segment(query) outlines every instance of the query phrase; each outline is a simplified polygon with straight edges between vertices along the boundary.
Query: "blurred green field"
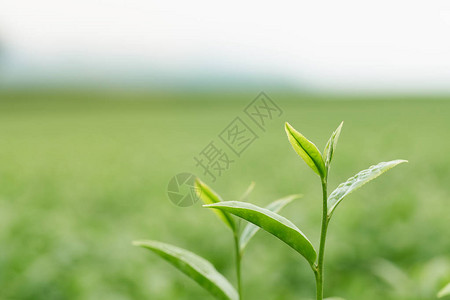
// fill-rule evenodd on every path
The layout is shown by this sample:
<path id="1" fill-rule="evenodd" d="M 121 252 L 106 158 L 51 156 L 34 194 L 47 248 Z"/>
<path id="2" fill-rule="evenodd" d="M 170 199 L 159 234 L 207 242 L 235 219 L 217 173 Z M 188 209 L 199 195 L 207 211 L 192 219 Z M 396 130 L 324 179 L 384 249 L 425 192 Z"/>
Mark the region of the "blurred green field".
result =
<path id="1" fill-rule="evenodd" d="M 195 169 L 193 158 L 237 116 L 255 95 L 247 94 L 202 95 L 126 93 L 0 92 L 0 299 L 179 299 L 210 299 L 209 295 L 188 278 L 150 252 L 131 246 L 131 241 L 137 239 L 156 239 L 190 249 L 212 261 L 216 267 L 234 282 L 232 238 L 226 227 L 209 211 L 197 204 L 188 208 L 175 207 L 166 196 L 167 181 L 175 174 L 186 171 L 201 175 L 200 169 Z M 225 199 L 235 200 L 253 180 L 257 185 L 249 201 L 262 205 L 287 194 L 301 193 L 305 196 L 280 213 L 292 220 L 317 246 L 321 213 L 320 185 L 317 177 L 295 154 L 285 136 L 283 124 L 286 120 L 312 140 L 322 149 L 331 133 L 342 119 L 345 123 L 330 176 L 330 190 L 358 171 L 378 162 L 400 158 L 409 160 L 409 164 L 401 165 L 348 197 L 336 211 L 329 230 L 326 255 L 325 296 L 340 296 L 348 300 L 413 299 L 434 299 L 436 290 L 450 279 L 450 139 L 450 102 L 446 99 L 405 98 L 335 99 L 283 93 L 268 93 L 285 112 L 282 116 L 273 120 L 236 163 L 213 184 L 205 178 Z M 312 299 L 314 295 L 314 278 L 306 262 L 292 250 L 268 234 L 261 232 L 250 243 L 243 262 L 244 299 Z"/>

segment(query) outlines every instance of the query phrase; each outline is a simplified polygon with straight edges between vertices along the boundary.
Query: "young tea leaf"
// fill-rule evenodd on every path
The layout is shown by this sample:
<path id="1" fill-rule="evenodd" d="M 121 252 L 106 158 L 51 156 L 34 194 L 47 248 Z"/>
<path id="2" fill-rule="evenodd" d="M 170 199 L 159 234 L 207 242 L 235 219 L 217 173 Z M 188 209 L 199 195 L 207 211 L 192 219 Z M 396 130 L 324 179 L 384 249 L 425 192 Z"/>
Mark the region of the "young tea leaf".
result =
<path id="1" fill-rule="evenodd" d="M 326 177 L 325 176 L 325 166 L 320 152 L 317 147 L 300 133 L 293 128 L 290 124 L 286 122 L 285 125 L 285 130 L 287 134 L 289 140 L 294 149 L 301 158 L 322 178 Z"/>
<path id="2" fill-rule="evenodd" d="M 372 272 L 392 288 L 398 295 L 402 295 L 407 296 L 414 286 L 414 282 L 412 282 L 406 273 L 394 263 L 390 261 L 383 259 L 375 259 L 371 267 Z"/>
<path id="3" fill-rule="evenodd" d="M 251 182 L 247 189 L 246 190 L 241 196 L 239 199 L 241 200 L 239 201 L 246 201 L 249 196 L 253 190 L 255 186 L 255 182 Z"/>
<path id="4" fill-rule="evenodd" d="M 233 214 L 254 224 L 280 239 L 299 253 L 312 265 L 314 264 L 317 254 L 313 246 L 303 233 L 291 222 L 287 219 L 267 209 L 262 208 L 252 204 L 238 201 L 227 201 L 203 206 L 205 207 L 218 209 Z"/>
<path id="5" fill-rule="evenodd" d="M 330 217 L 339 203 L 343 200 L 343 198 L 352 192 L 356 190 L 366 183 L 374 179 L 390 169 L 401 163 L 408 162 L 405 160 L 394 160 L 387 162 L 382 162 L 358 173 L 353 177 L 349 178 L 346 182 L 340 184 L 329 196 L 327 201 L 328 211 L 328 216 Z"/>
<path id="6" fill-rule="evenodd" d="M 441 289 L 437 295 L 438 298 L 443 298 L 441 297 L 449 296 L 450 294 L 450 284 L 449 282 L 446 286 Z"/>
<path id="7" fill-rule="evenodd" d="M 212 190 L 212 189 L 199 179 L 197 178 L 195 182 L 196 189 L 197 193 L 200 198 L 204 203 L 205 204 L 212 204 L 216 203 L 221 202 L 223 201 L 219 195 Z M 214 211 L 220 219 L 234 231 L 236 230 L 236 225 L 234 220 L 231 215 L 225 212 L 218 210 L 214 210 Z"/>
<path id="8" fill-rule="evenodd" d="M 160 242 L 147 240 L 149 241 L 134 241 L 133 245 L 142 247 L 150 250 L 157 254 L 194 280 L 213 295 L 219 299 L 226 300 L 238 300 L 238 295 L 236 291 L 226 278 L 221 275 L 214 267 L 212 264 L 203 258 L 191 252 L 174 246 Z"/>
<path id="9" fill-rule="evenodd" d="M 340 134 L 343 124 L 343 122 L 341 122 L 337 129 L 334 131 L 327 143 L 325 148 L 323 152 L 323 158 L 325 165 L 326 170 L 328 174 L 328 172 L 333 156 Z"/>
<path id="10" fill-rule="evenodd" d="M 256 234 L 259 229 L 260 228 L 252 223 L 248 223 L 242 232 L 240 238 L 240 243 L 239 241 L 240 248 L 241 254 L 245 248 L 252 237 Z M 280 199 L 279 199 L 271 203 L 267 206 L 264 208 L 273 212 L 278 213 L 281 209 L 294 200 L 299 198 L 303 195 L 291 195 L 284 198 Z"/>

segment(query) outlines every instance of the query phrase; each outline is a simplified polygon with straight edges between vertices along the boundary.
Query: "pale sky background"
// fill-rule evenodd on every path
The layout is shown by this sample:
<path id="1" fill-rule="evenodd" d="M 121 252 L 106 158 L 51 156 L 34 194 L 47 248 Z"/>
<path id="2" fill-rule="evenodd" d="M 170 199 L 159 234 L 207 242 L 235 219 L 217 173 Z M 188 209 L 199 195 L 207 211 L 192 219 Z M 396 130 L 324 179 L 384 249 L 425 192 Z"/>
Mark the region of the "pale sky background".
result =
<path id="1" fill-rule="evenodd" d="M 70 74 L 70 72 L 121 75 L 135 72 L 174 74 L 181 78 L 203 72 L 279 78 L 295 85 L 334 91 L 450 91 L 450 1 L 395 0 L 361 1 L 283 1 L 233 1 L 193 0 L 189 1 L 115 0 L 1 0 L 0 5 L 0 40 L 8 54 L 4 60 L 3 76 L 18 79 L 24 74 Z"/>

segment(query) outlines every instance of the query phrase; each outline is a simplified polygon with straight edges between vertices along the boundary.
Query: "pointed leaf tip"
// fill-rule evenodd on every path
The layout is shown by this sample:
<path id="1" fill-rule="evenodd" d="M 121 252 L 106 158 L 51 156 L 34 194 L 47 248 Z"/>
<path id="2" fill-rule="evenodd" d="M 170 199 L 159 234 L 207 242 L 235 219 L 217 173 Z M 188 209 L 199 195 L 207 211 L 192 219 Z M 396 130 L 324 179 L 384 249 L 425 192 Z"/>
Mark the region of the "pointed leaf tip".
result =
<path id="1" fill-rule="evenodd" d="M 198 177 L 195 182 L 196 190 L 199 197 L 203 203 L 208 204 L 218 203 L 223 201 L 219 195 L 207 185 L 202 181 Z M 225 212 L 218 210 L 213 210 L 220 219 L 228 226 L 234 231 L 236 230 L 236 225 L 232 216 Z"/>
<path id="2" fill-rule="evenodd" d="M 326 145 L 322 155 L 323 155 L 323 158 L 325 166 L 326 171 L 328 175 L 328 173 L 331 163 L 337 144 L 340 134 L 344 121 L 342 121 L 335 131 L 332 134 Z"/>
<path id="3" fill-rule="evenodd" d="M 330 218 L 334 211 L 337 206 L 347 195 L 356 190 L 368 182 L 376 178 L 387 171 L 398 165 L 402 163 L 409 162 L 406 160 L 395 160 L 387 162 L 380 162 L 379 164 L 372 166 L 365 170 L 361 171 L 354 176 L 350 178 L 345 182 L 340 184 L 328 197 L 327 205 L 328 209 L 328 215 Z"/>
<path id="4" fill-rule="evenodd" d="M 289 141 L 296 152 L 308 165 L 315 172 L 322 178 L 324 178 L 326 174 L 325 165 L 323 160 L 322 155 L 318 149 L 315 144 L 310 141 L 299 132 L 294 129 L 287 121 L 285 124 L 285 130 Z"/>
<path id="5" fill-rule="evenodd" d="M 247 200 L 249 196 L 252 192 L 255 187 L 255 185 L 256 185 L 254 181 L 252 181 L 245 191 L 241 196 L 239 199 L 241 201 L 245 201 Z"/>

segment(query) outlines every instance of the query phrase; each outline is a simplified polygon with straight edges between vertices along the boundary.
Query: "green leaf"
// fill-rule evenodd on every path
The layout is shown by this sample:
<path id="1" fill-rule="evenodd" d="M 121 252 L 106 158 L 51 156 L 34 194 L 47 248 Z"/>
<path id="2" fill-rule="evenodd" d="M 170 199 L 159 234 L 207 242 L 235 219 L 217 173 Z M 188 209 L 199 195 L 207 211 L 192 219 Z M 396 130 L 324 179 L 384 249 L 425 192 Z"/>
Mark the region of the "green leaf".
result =
<path id="1" fill-rule="evenodd" d="M 325 170 L 325 166 L 320 152 L 317 147 L 300 133 L 293 128 L 290 124 L 286 122 L 285 125 L 285 130 L 287 134 L 289 140 L 294 149 L 301 158 L 322 178 L 324 178 L 326 173 Z"/>
<path id="2" fill-rule="evenodd" d="M 238 295 L 236 291 L 226 278 L 219 273 L 210 262 L 195 254 L 186 250 L 171 245 L 156 241 L 146 240 L 148 241 L 134 241 L 133 245 L 142 247 L 150 250 L 157 254 L 194 280 L 213 295 L 219 299 L 228 300 L 238 300 Z"/>
<path id="3" fill-rule="evenodd" d="M 398 295 L 402 295 L 406 297 L 413 288 L 414 284 L 405 272 L 392 262 L 384 259 L 376 259 L 372 264 L 371 268 L 373 273 L 381 279 L 393 289 L 395 290 Z"/>
<path id="4" fill-rule="evenodd" d="M 323 299 L 325 300 L 346 300 L 344 298 L 336 297 L 332 297 L 328 298 Z"/>
<path id="5" fill-rule="evenodd" d="M 374 179 L 390 169 L 401 163 L 408 162 L 405 160 L 394 160 L 387 162 L 382 162 L 358 173 L 353 177 L 349 178 L 346 182 L 342 183 L 329 195 L 327 203 L 328 209 L 328 216 L 330 217 L 339 203 L 343 200 L 343 198 L 352 192 L 356 190 L 366 183 Z"/>
<path id="6" fill-rule="evenodd" d="M 323 158 L 327 172 L 328 173 L 333 156 L 340 134 L 343 124 L 343 120 L 338 127 L 333 133 L 327 143 L 325 148 L 323 152 Z"/>
<path id="7" fill-rule="evenodd" d="M 252 237 L 256 234 L 259 229 L 260 228 L 252 223 L 248 223 L 242 232 L 240 238 L 240 243 L 239 241 L 240 248 L 241 254 Z M 264 208 L 267 209 L 273 212 L 278 213 L 281 209 L 294 200 L 299 198 L 303 195 L 291 195 L 284 198 L 276 200 Z"/>
<path id="8" fill-rule="evenodd" d="M 195 182 L 196 188 L 196 190 L 200 199 L 205 203 L 203 204 L 212 204 L 216 203 L 221 202 L 223 201 L 219 195 L 203 182 L 199 179 L 197 178 Z M 234 231 L 236 230 L 236 225 L 234 220 L 231 215 L 225 212 L 218 210 L 214 210 L 214 211 L 220 219 Z"/>
<path id="9" fill-rule="evenodd" d="M 449 282 L 446 286 L 441 289 L 437 295 L 438 298 L 443 298 L 441 297 L 449 296 L 450 294 L 450 284 Z"/>
<path id="10" fill-rule="evenodd" d="M 255 182 L 252 181 L 246 190 L 241 196 L 239 199 L 241 200 L 239 201 L 246 201 L 249 196 L 253 190 L 255 186 Z"/>
<path id="11" fill-rule="evenodd" d="M 204 205 L 204 207 L 220 209 L 221 210 L 233 214 L 250 222 L 265 230 L 280 239 L 299 253 L 312 265 L 314 264 L 317 254 L 313 246 L 303 233 L 291 222 L 287 219 L 267 209 L 262 208 L 252 204 L 238 201 L 227 201 L 214 204 Z"/>

